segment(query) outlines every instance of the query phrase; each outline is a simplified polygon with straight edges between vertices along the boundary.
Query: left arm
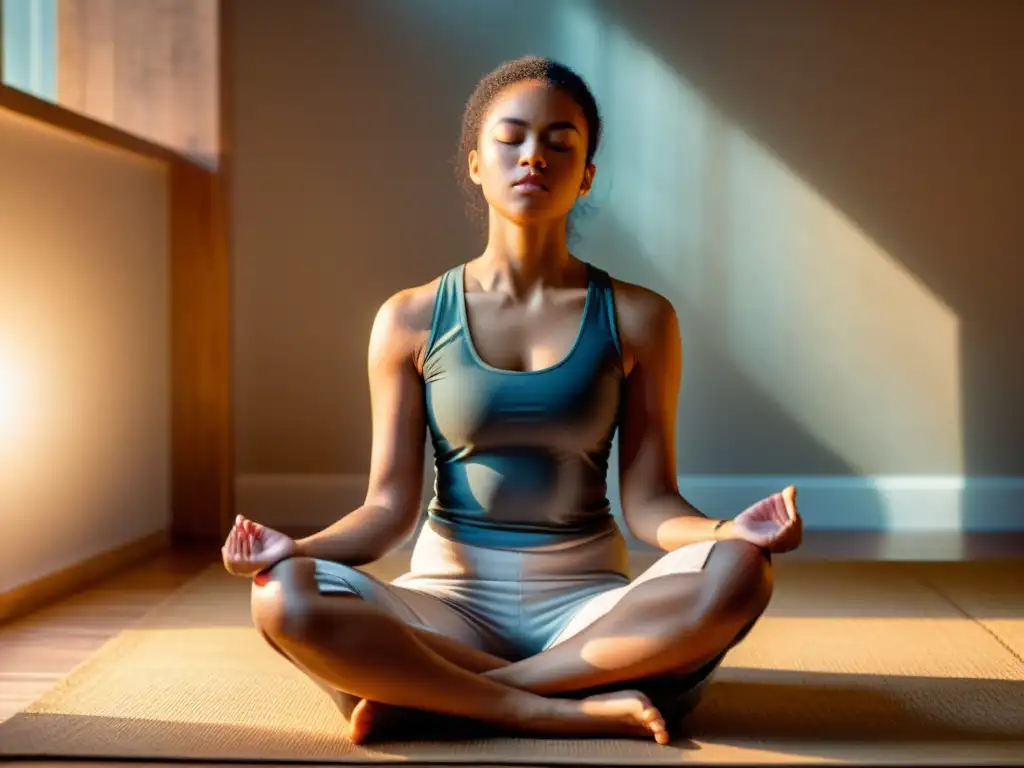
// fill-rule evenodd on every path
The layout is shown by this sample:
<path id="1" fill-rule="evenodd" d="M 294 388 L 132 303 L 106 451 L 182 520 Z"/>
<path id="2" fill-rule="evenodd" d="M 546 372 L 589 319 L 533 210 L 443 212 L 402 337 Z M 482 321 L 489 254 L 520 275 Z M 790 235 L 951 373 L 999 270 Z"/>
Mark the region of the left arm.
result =
<path id="1" fill-rule="evenodd" d="M 631 533 L 639 540 L 666 551 L 705 540 L 733 538 L 731 521 L 715 529 L 718 520 L 710 519 L 680 495 L 677 483 L 675 433 L 682 364 L 681 341 L 677 316 L 671 303 L 661 295 L 641 287 L 617 282 L 616 289 L 620 334 L 629 363 L 625 389 L 625 402 L 619 437 L 620 489 L 624 520 Z"/>

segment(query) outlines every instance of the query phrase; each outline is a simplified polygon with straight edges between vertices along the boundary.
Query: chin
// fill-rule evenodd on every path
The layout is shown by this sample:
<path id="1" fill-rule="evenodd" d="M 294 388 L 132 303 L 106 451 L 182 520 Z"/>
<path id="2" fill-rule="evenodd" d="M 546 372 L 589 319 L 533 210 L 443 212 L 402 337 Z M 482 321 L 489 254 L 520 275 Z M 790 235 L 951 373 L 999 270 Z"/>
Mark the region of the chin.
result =
<path id="1" fill-rule="evenodd" d="M 563 210 L 562 206 L 555 205 L 553 200 L 547 195 L 542 196 L 524 196 L 518 199 L 503 202 L 495 207 L 504 218 L 517 223 L 540 223 L 557 220 L 568 216 L 569 210 Z"/>

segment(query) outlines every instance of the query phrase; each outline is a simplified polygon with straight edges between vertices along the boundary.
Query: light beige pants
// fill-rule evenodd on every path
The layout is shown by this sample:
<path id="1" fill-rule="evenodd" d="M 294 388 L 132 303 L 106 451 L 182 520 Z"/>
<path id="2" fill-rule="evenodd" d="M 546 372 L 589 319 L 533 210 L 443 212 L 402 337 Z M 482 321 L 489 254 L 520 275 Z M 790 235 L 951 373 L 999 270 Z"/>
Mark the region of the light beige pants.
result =
<path id="1" fill-rule="evenodd" d="M 438 535 L 427 521 L 417 536 L 409 571 L 388 584 L 355 568 L 324 560 L 316 560 L 316 578 L 321 594 L 351 593 L 412 626 L 440 634 L 470 646 L 513 661 L 531 656 L 568 640 L 611 610 L 624 596 L 641 583 L 665 575 L 702 571 L 715 541 L 700 542 L 665 554 L 633 581 L 629 577 L 626 542 L 618 527 L 565 545 L 524 551 L 486 548 L 455 543 Z"/>

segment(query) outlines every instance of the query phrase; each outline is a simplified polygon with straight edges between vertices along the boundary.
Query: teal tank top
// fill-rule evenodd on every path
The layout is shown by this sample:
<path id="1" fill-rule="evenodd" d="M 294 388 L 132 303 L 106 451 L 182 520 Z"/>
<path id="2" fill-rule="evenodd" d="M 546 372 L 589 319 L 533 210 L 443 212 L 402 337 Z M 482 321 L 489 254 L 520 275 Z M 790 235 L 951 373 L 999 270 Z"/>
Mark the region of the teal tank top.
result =
<path id="1" fill-rule="evenodd" d="M 428 506 L 428 522 L 438 534 L 460 543 L 508 550 L 545 546 L 603 531 L 616 526 L 607 497 L 607 471 L 612 439 L 619 422 L 624 376 L 621 351 L 615 320 L 612 283 L 607 273 L 588 263 L 588 283 L 582 319 L 572 349 L 559 363 L 541 370 L 524 372 L 495 369 L 480 358 L 467 330 L 463 263 L 441 275 L 423 366 L 428 429 L 435 453 L 434 495 Z"/>

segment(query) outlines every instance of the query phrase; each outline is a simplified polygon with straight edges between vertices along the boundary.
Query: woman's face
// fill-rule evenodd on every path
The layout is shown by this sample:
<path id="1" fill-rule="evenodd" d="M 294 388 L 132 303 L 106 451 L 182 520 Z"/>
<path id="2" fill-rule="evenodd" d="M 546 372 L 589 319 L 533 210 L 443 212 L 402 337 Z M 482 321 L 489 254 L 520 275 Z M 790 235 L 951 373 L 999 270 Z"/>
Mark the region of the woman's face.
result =
<path id="1" fill-rule="evenodd" d="M 494 100 L 485 114 L 476 149 L 469 153 L 470 178 L 481 187 L 488 204 L 510 220 L 522 222 L 556 219 L 568 215 L 579 197 L 589 193 L 596 167 L 587 163 L 588 127 L 583 111 L 571 96 L 540 81 L 524 81 L 507 87 Z"/>

